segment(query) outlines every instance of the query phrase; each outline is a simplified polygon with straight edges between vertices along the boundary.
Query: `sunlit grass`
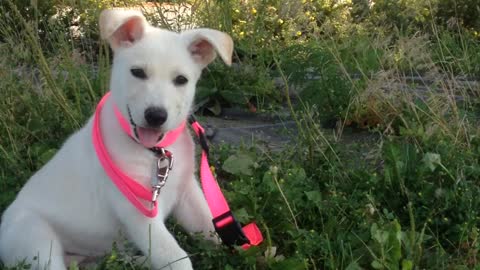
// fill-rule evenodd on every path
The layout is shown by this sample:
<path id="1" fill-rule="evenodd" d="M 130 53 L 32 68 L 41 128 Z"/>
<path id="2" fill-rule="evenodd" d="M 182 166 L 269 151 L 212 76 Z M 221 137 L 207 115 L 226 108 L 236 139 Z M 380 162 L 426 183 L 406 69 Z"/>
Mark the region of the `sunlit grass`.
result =
<path id="1" fill-rule="evenodd" d="M 218 164 L 216 171 L 230 203 L 240 221 L 256 220 L 267 239 L 262 246 L 245 251 L 239 249 L 233 252 L 187 235 L 170 222 L 170 227 L 198 269 L 449 269 L 478 267 L 480 190 L 478 103 L 480 84 L 474 80 L 479 76 L 480 45 L 474 33 L 465 29 L 447 30 L 433 23 L 429 30 L 405 31 L 365 23 L 353 24 L 342 10 L 314 1 L 300 1 L 301 5 L 283 5 L 258 1 L 241 6 L 235 1 L 192 1 L 192 15 L 180 19 L 191 25 L 214 27 L 229 32 L 236 41 L 235 68 L 228 70 L 216 64 L 210 67 L 199 84 L 204 108 L 216 106 L 258 107 L 260 112 L 288 111 L 298 128 L 297 137 L 281 152 L 271 153 L 247 146 L 215 146 L 212 152 L 212 164 Z M 99 40 L 95 24 L 91 24 L 83 37 L 74 37 L 60 21 L 31 22 L 25 19 L 10 1 L 6 1 L 0 22 L 0 89 L 2 96 L 0 103 L 0 209 L 5 209 L 28 178 L 52 157 L 64 140 L 90 117 L 97 100 L 107 91 L 111 56 L 108 47 Z M 98 261 L 98 269 L 141 269 L 132 262 L 132 250 L 115 250 Z M 223 162 L 232 156 L 253 166 L 250 172 L 233 172 Z M 156 6 L 150 21 L 175 30 L 178 25 L 161 16 L 161 6 Z M 332 13 L 325 19 L 314 11 L 318 9 Z"/>

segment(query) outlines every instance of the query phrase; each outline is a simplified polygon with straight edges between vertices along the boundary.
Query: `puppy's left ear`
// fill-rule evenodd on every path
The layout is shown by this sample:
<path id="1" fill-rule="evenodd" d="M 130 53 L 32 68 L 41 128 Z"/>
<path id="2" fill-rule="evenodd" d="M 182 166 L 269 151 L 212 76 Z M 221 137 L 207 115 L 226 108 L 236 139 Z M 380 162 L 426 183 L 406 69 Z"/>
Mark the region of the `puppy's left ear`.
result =
<path id="1" fill-rule="evenodd" d="M 218 53 L 223 61 L 230 66 L 232 62 L 233 46 L 233 39 L 227 34 L 216 30 L 204 28 L 194 29 L 185 31 L 181 33 L 187 42 L 188 49 L 195 62 L 199 63 L 203 68 L 213 61 L 216 57 L 216 53 Z"/>

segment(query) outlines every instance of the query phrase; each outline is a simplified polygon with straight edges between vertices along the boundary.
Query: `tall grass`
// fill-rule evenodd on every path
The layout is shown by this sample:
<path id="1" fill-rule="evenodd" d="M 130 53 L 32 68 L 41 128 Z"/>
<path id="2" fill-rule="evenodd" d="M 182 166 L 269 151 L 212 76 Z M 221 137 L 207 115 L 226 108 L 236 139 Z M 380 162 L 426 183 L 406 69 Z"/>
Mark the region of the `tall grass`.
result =
<path id="1" fill-rule="evenodd" d="M 41 40 L 31 22 L 26 21 L 12 1 L 7 1 L 9 8 L 3 7 L 0 28 L 3 42 L 0 46 L 1 54 L 1 77 L 0 88 L 2 93 L 0 119 L 0 129 L 5 135 L 0 140 L 2 176 L 0 180 L 3 192 L 0 196 L 0 208 L 4 209 L 27 178 L 51 157 L 61 145 L 67 135 L 80 127 L 92 113 L 93 105 L 108 88 L 109 65 L 108 50 L 102 49 L 95 53 L 98 60 L 95 64 L 86 62 L 84 55 L 93 51 L 82 51 L 81 43 L 76 43 L 74 37 L 65 31 L 65 26 L 55 22 L 42 24 L 45 34 Z"/>

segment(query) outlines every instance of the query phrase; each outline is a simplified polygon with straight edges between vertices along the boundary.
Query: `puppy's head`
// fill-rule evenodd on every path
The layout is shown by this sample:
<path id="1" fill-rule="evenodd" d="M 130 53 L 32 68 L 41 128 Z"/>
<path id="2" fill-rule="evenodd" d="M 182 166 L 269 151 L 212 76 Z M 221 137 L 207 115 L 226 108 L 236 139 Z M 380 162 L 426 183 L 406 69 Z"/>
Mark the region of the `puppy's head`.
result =
<path id="1" fill-rule="evenodd" d="M 152 147 L 160 140 L 164 133 L 177 127 L 187 118 L 194 98 L 196 84 L 203 68 L 213 61 L 218 53 L 226 64 L 230 66 L 233 49 L 233 41 L 227 34 L 211 29 L 197 29 L 176 33 L 150 26 L 141 12 L 130 10 L 116 10 L 105 10 L 101 13 L 99 22 L 101 36 L 108 41 L 114 53 L 110 87 L 114 101 L 125 118 L 129 120 L 132 131 L 138 141 L 147 147 Z"/>

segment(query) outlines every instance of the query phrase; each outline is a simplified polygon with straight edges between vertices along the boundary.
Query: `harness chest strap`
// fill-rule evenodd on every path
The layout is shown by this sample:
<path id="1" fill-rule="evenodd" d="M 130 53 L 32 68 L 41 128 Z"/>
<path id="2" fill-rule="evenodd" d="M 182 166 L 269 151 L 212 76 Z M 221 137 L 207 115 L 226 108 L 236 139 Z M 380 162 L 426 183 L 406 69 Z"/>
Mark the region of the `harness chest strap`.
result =
<path id="1" fill-rule="evenodd" d="M 114 163 L 111 159 L 105 146 L 102 137 L 100 129 L 100 114 L 102 109 L 110 94 L 109 91 L 100 101 L 97 106 L 94 117 L 94 121 L 92 131 L 92 139 L 95 151 L 100 162 L 106 173 L 114 184 L 129 201 L 143 214 L 148 217 L 152 218 L 156 216 L 158 212 L 157 202 L 154 202 L 153 207 L 149 208 L 145 207 L 143 202 L 138 199 L 141 199 L 147 201 L 151 199 L 151 191 L 121 171 Z"/>
<path id="2" fill-rule="evenodd" d="M 205 197 L 213 218 L 214 227 L 224 243 L 228 245 L 242 245 L 243 249 L 247 249 L 253 245 L 259 245 L 263 240 L 263 236 L 255 223 L 251 223 L 243 227 L 236 221 L 220 188 L 212 173 L 208 160 L 208 147 L 204 129 L 200 125 L 192 115 L 189 120 L 191 126 L 199 140 L 202 150 L 200 169 L 200 178 L 202 187 Z M 150 209 L 146 207 L 143 202 L 139 200 L 150 201 L 152 195 L 152 191 L 139 184 L 138 182 L 124 174 L 113 162 L 109 156 L 102 139 L 101 135 L 99 122 L 101 109 L 111 93 L 109 91 L 102 99 L 97 106 L 94 118 L 94 124 L 92 137 L 95 150 L 100 161 L 107 174 L 112 181 L 127 199 L 144 215 L 151 218 L 156 216 L 158 212 L 158 205 L 156 200 Z M 164 148 L 174 143 L 177 138 L 182 132 L 186 125 L 184 121 L 178 128 L 167 133 L 155 147 Z M 123 130 L 132 137 L 130 126 L 116 107 L 114 107 L 116 116 Z"/>

